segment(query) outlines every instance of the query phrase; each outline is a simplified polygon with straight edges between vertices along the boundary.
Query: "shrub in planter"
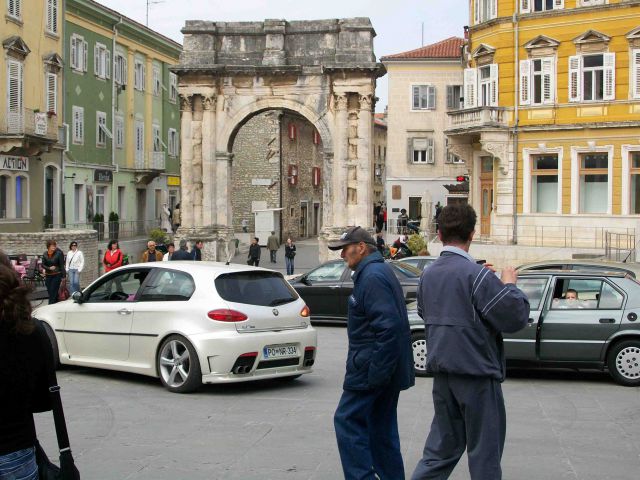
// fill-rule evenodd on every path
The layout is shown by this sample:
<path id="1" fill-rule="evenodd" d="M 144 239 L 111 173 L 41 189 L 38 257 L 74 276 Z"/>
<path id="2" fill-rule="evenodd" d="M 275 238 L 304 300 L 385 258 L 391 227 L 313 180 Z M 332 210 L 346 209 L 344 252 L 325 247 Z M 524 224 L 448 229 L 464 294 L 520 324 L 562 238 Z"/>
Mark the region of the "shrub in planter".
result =
<path id="1" fill-rule="evenodd" d="M 118 240 L 119 235 L 119 216 L 116 212 L 111 212 L 108 217 L 109 229 L 109 238 Z"/>
<path id="2" fill-rule="evenodd" d="M 413 255 L 417 255 L 424 250 L 427 250 L 427 246 L 425 240 L 421 235 L 417 234 L 413 234 L 408 239 L 407 243 Z"/>
<path id="3" fill-rule="evenodd" d="M 167 238 L 166 234 L 162 229 L 156 228 L 151 230 L 150 231 L 148 235 L 150 240 L 152 240 L 157 244 L 163 244 L 166 242 Z"/>
<path id="4" fill-rule="evenodd" d="M 101 214 L 95 214 L 93 218 L 93 227 L 98 233 L 98 240 L 103 240 L 104 238 L 104 216 Z"/>

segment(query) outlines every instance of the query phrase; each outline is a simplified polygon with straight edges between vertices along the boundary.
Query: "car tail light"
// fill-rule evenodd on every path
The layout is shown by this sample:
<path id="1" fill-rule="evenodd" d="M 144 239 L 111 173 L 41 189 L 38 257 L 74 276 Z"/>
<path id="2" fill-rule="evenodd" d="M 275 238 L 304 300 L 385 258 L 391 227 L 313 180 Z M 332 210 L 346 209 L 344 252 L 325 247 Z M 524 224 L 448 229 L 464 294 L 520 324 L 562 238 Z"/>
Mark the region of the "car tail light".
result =
<path id="1" fill-rule="evenodd" d="M 209 311 L 207 314 L 208 317 L 213 320 L 225 322 L 238 322 L 243 321 L 249 319 L 244 313 L 237 311 L 229 309 L 215 309 L 217 310 Z"/>
<path id="2" fill-rule="evenodd" d="M 301 316 L 304 317 L 309 317 L 310 315 L 310 310 L 308 306 L 306 304 L 302 309 L 300 313 Z"/>

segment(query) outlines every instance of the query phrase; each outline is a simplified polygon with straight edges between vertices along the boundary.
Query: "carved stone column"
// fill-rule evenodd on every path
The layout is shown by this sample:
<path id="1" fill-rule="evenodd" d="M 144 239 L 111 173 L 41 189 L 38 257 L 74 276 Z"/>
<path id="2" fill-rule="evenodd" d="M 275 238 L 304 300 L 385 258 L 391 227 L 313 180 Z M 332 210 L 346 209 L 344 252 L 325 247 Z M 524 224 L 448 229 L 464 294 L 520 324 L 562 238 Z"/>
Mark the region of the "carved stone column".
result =
<path id="1" fill-rule="evenodd" d="M 323 164 L 322 179 L 323 189 L 322 222 L 323 228 L 328 225 L 332 225 L 334 212 L 333 203 L 333 197 L 334 193 L 333 184 L 334 162 L 334 157 L 333 152 L 325 152 L 323 155 Z"/>
<path id="2" fill-rule="evenodd" d="M 215 156 L 216 146 L 216 112 L 217 94 L 213 91 L 202 96 L 203 113 L 202 126 L 202 226 L 209 226 L 216 223 L 216 211 L 218 203 L 216 200 L 216 172 L 217 164 Z"/>
<path id="3" fill-rule="evenodd" d="M 364 228 L 371 227 L 373 220 L 372 191 L 372 157 L 371 152 L 373 129 L 372 102 L 372 95 L 360 95 L 360 109 L 358 113 L 358 163 L 357 180 L 358 190 L 356 223 Z"/>
<path id="4" fill-rule="evenodd" d="M 230 200 L 231 178 L 231 170 L 232 154 L 227 152 L 216 152 L 216 197 L 217 201 L 216 216 L 216 224 L 224 226 L 232 227 L 232 204 Z"/>
<path id="5" fill-rule="evenodd" d="M 193 96 L 190 94 L 181 94 L 179 96 L 180 101 L 181 119 L 181 152 L 180 156 L 181 188 L 181 228 L 192 228 L 194 224 L 193 207 L 194 197 L 192 178 L 192 168 L 193 154 L 191 132 L 191 127 L 193 116 Z"/>
<path id="6" fill-rule="evenodd" d="M 333 220 L 326 225 L 344 227 L 347 223 L 347 180 L 348 138 L 349 134 L 348 127 L 348 114 L 347 110 L 348 98 L 347 94 L 336 94 L 334 97 L 334 103 L 336 114 L 336 122 L 335 126 L 333 176 L 332 182 L 333 190 L 333 197 L 331 201 L 333 213 Z"/>

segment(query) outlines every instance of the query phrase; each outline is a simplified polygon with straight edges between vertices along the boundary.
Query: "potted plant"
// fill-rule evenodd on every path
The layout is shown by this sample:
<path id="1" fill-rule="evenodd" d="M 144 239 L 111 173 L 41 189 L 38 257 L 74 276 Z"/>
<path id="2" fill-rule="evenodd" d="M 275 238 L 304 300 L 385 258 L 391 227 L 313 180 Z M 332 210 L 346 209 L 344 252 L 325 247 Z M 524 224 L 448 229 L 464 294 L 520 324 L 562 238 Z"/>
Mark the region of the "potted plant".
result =
<path id="1" fill-rule="evenodd" d="M 102 214 L 98 213 L 94 215 L 93 220 L 93 225 L 94 229 L 98 232 L 98 240 L 103 240 L 104 238 L 104 217 Z"/>
<path id="2" fill-rule="evenodd" d="M 119 235 L 119 215 L 115 212 L 111 211 L 108 218 L 109 228 L 109 238 L 118 240 Z"/>

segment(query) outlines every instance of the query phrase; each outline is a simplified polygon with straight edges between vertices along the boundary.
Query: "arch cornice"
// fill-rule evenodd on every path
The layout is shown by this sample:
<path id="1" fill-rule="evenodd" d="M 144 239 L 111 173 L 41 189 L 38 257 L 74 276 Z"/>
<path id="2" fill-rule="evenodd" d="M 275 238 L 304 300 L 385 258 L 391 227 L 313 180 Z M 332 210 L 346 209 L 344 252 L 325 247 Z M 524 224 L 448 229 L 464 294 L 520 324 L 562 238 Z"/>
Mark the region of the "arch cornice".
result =
<path id="1" fill-rule="evenodd" d="M 304 117 L 315 126 L 321 138 L 324 154 L 333 154 L 333 140 L 332 131 L 330 125 L 327 121 L 327 115 L 331 114 L 327 108 L 319 112 L 304 104 L 294 100 L 275 97 L 263 97 L 243 106 L 237 110 L 226 115 L 217 142 L 218 148 L 226 148 L 231 149 L 229 142 L 233 133 L 242 122 L 248 117 L 260 111 L 286 109 L 297 113 Z"/>

